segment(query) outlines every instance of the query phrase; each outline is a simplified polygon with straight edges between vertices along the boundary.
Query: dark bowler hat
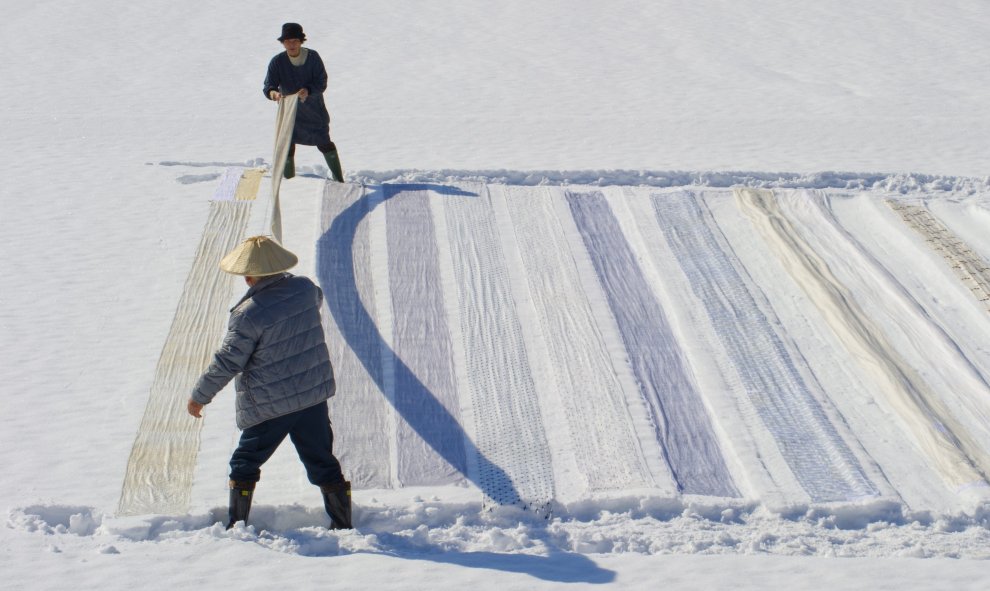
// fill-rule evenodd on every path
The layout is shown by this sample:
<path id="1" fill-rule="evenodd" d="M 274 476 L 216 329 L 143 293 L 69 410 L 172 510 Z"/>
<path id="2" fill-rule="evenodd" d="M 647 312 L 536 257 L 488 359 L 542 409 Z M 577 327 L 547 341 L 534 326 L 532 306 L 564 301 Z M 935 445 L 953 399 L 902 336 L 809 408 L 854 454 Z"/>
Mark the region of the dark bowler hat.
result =
<path id="1" fill-rule="evenodd" d="M 282 34 L 277 40 L 281 42 L 287 39 L 297 39 L 301 41 L 305 41 L 306 37 L 300 24 L 296 23 L 285 23 L 282 27 Z"/>

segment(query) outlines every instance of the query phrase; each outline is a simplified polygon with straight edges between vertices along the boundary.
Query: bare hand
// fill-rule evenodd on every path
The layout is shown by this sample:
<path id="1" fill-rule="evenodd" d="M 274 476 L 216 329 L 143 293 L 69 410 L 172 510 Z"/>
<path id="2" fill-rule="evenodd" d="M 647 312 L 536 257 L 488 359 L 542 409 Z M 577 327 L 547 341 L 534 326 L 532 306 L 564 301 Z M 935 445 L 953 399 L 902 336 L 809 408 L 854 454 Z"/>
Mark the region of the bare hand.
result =
<path id="1" fill-rule="evenodd" d="M 190 398 L 187 404 L 187 409 L 188 413 L 194 417 L 198 418 L 202 418 L 201 412 L 205 405 L 199 403 L 194 400 Z"/>
<path id="2" fill-rule="evenodd" d="M 302 88 L 298 93 L 299 98 L 300 102 L 305 102 L 306 98 L 309 96 L 309 92 L 306 88 Z"/>
<path id="3" fill-rule="evenodd" d="M 271 100 L 278 102 L 282 97 L 281 93 L 280 92 L 276 90 L 272 90 L 269 95 Z"/>

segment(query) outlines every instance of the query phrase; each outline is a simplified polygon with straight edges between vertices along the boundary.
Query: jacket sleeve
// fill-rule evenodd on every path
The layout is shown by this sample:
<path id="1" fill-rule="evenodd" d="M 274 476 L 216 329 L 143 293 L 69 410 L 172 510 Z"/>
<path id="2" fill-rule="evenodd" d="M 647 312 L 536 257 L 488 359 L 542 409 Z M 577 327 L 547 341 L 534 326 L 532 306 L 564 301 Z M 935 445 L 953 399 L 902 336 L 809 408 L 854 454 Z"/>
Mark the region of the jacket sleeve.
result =
<path id="1" fill-rule="evenodd" d="M 314 51 L 310 51 L 310 58 L 315 58 L 313 65 L 312 80 L 309 86 L 308 90 L 310 94 L 322 94 L 326 91 L 328 84 L 328 75 L 326 71 L 325 66 L 319 54 Z"/>
<path id="2" fill-rule="evenodd" d="M 270 100 L 270 92 L 273 90 L 279 90 L 280 80 L 276 56 L 269 63 L 263 89 L 263 93 L 266 98 Z"/>
<path id="3" fill-rule="evenodd" d="M 213 361 L 199 380 L 193 391 L 191 398 L 201 404 L 209 404 L 212 400 L 230 381 L 236 375 L 244 370 L 256 347 L 260 336 L 248 318 L 235 312 L 228 324 L 228 331 L 220 348 L 214 355 Z"/>

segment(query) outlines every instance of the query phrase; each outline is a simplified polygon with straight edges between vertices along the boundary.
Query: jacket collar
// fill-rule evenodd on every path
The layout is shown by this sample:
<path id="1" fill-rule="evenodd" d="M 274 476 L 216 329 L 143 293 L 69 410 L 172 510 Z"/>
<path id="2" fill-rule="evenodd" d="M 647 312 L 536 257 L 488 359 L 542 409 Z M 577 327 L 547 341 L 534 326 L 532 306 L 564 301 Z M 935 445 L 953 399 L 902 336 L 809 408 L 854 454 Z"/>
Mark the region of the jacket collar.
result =
<path id="1" fill-rule="evenodd" d="M 243 297 L 238 302 L 235 306 L 231 308 L 231 312 L 259 292 L 278 283 L 287 278 L 293 276 L 289 273 L 282 272 L 274 275 L 262 277 L 255 285 L 250 287 Z"/>

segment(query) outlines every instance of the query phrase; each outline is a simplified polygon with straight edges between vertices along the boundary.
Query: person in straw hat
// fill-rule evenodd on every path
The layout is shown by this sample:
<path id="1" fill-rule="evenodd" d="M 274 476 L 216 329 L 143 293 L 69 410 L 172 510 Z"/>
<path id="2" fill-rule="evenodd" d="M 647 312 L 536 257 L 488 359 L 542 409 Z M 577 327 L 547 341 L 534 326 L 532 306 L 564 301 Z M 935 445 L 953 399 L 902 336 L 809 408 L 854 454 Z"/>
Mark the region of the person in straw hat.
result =
<path id="1" fill-rule="evenodd" d="M 340 463 L 332 453 L 333 435 L 326 401 L 335 394 L 335 381 L 320 316 L 323 293 L 310 279 L 286 272 L 299 261 L 296 256 L 269 237 L 255 236 L 246 240 L 220 261 L 220 268 L 227 273 L 244 276 L 249 289 L 231 312 L 226 336 L 208 368 L 198 381 L 187 404 L 187 411 L 199 419 L 204 408 L 234 377 L 236 393 L 236 423 L 242 434 L 230 461 L 230 497 L 228 530 L 237 522 L 247 520 L 255 487 L 260 478 L 260 469 L 287 436 L 291 439 L 312 483 L 320 487 L 325 507 L 335 529 L 351 529 L 350 483 L 344 479 Z"/>

